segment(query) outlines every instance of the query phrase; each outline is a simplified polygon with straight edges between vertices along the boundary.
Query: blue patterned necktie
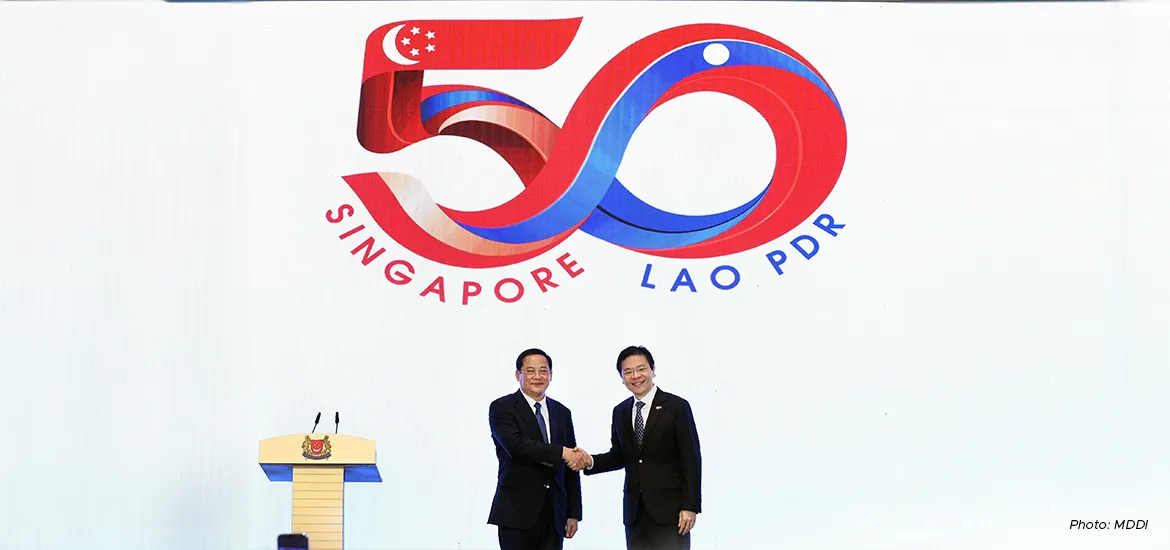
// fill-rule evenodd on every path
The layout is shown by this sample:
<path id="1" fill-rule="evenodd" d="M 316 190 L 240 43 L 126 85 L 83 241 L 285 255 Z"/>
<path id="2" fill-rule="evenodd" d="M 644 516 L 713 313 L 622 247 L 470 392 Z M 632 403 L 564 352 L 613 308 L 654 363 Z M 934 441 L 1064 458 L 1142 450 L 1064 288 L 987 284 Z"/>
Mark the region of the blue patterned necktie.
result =
<path id="1" fill-rule="evenodd" d="M 541 413 L 541 403 L 537 402 L 535 405 L 536 417 L 543 439 L 545 443 L 549 443 L 549 439 L 547 427 L 543 416 Z"/>
<path id="2" fill-rule="evenodd" d="M 642 414 L 642 410 L 645 405 L 645 402 L 638 401 L 636 404 L 637 410 L 634 422 L 634 430 L 635 440 L 638 447 L 641 448 L 644 434 L 644 422 Z"/>

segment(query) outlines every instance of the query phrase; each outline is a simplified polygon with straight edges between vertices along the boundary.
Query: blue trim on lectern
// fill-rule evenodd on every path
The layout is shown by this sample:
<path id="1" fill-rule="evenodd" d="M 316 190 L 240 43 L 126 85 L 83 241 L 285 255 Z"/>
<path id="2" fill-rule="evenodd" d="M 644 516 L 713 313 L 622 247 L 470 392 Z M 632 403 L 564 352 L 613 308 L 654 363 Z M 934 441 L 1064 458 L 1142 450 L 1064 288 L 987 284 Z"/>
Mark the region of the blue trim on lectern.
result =
<path id="1" fill-rule="evenodd" d="M 382 479 L 376 465 L 354 465 L 345 467 L 344 482 L 381 482 Z"/>
<path id="2" fill-rule="evenodd" d="M 359 482 L 383 482 L 376 465 L 370 464 L 368 465 L 353 465 L 345 466 L 344 471 L 344 482 L 350 483 Z M 291 482 L 293 475 L 293 464 L 262 464 L 261 466 L 270 481 L 277 482 Z"/>
<path id="3" fill-rule="evenodd" d="M 284 464 L 262 464 L 261 466 L 270 481 L 277 482 L 292 482 L 292 465 Z"/>

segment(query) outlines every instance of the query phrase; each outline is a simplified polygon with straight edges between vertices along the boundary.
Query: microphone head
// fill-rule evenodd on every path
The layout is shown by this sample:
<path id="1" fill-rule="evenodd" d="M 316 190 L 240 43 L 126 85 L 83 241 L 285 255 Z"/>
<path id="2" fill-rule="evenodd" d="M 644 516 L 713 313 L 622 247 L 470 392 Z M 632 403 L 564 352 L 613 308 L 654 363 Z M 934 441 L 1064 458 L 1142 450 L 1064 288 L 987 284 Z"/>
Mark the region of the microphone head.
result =
<path id="1" fill-rule="evenodd" d="M 319 422 L 321 417 L 321 413 L 319 411 L 316 416 L 315 423 L 317 423 Z"/>
<path id="2" fill-rule="evenodd" d="M 335 423 L 339 423 L 339 412 L 335 412 Z"/>

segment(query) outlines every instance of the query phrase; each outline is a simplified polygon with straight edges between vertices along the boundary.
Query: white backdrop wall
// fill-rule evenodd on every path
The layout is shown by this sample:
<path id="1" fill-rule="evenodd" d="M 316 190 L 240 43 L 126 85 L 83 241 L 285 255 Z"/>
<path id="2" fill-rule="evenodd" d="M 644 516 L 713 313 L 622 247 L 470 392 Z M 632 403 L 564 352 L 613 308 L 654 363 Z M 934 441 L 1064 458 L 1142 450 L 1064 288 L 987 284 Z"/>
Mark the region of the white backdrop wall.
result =
<path id="1" fill-rule="evenodd" d="M 289 528 L 289 486 L 269 483 L 255 462 L 258 439 L 307 430 L 316 411 L 341 411 L 341 432 L 376 439 L 384 482 L 347 488 L 347 546 L 357 549 L 492 548 L 496 531 L 486 523 L 496 468 L 485 414 L 488 402 L 515 389 L 511 361 L 525 347 L 542 346 L 556 361 L 550 395 L 572 408 L 582 447 L 607 451 L 610 408 L 627 395 L 612 365 L 622 346 L 644 343 L 657 355 L 660 386 L 692 402 L 704 451 L 704 510 L 694 534 L 695 548 L 1166 548 L 1170 544 L 1169 245 L 1170 10 L 1165 3 L 1028 5 L 420 3 L 180 5 L 104 3 L 0 3 L 0 362 L 8 444 L 0 457 L 0 526 L 5 548 L 262 549 Z M 543 71 L 428 72 L 427 83 L 472 83 L 512 93 L 560 123 L 590 76 L 625 45 L 676 24 L 715 22 L 748 26 L 794 47 L 823 73 L 841 102 L 850 136 L 839 184 L 820 209 L 847 225 L 810 260 L 795 260 L 781 277 L 763 259 L 767 246 L 728 258 L 682 261 L 653 259 L 578 233 L 551 252 L 519 265 L 474 273 L 417 258 L 380 232 L 340 176 L 381 169 L 417 175 L 440 203 L 462 210 L 488 208 L 517 194 L 520 182 L 490 150 L 460 137 L 437 138 L 386 157 L 362 150 L 354 134 L 365 38 L 378 25 L 416 18 L 544 18 L 584 16 L 576 41 L 558 63 Z M 700 93 L 663 106 L 638 130 L 618 175 L 650 203 L 691 214 L 731 208 L 759 192 L 771 169 L 770 133 L 756 113 L 736 99 Z M 462 279 L 521 276 L 569 252 L 586 273 L 511 305 L 485 299 L 464 308 L 454 292 Z M 389 257 L 409 258 L 425 280 L 400 288 L 354 257 L 324 213 L 350 203 Z M 584 522 L 567 548 L 621 548 L 620 473 L 584 479 Z M 1148 519 L 1145 531 L 1070 531 L 1071 520 Z M 736 264 L 744 279 L 734 291 L 718 292 L 705 281 L 712 266 Z M 669 280 L 682 266 L 694 273 L 699 292 L 668 292 Z M 449 277 L 447 303 L 418 296 L 431 277 Z M 646 262 L 654 263 L 658 289 L 639 286 Z"/>

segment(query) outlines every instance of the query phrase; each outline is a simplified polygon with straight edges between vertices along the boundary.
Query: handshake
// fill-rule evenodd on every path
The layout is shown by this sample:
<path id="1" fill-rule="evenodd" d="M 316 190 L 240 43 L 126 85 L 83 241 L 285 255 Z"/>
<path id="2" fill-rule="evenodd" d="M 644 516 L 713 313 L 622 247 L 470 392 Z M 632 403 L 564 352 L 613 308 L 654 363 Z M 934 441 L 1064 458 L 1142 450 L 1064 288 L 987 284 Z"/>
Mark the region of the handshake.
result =
<path id="1" fill-rule="evenodd" d="M 592 465 L 592 456 L 580 448 L 571 448 L 564 447 L 562 453 L 562 458 L 568 467 L 575 471 L 579 471 Z"/>

